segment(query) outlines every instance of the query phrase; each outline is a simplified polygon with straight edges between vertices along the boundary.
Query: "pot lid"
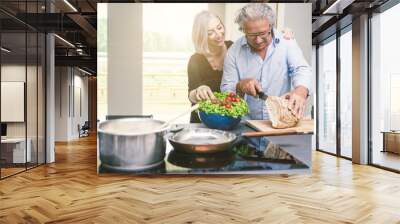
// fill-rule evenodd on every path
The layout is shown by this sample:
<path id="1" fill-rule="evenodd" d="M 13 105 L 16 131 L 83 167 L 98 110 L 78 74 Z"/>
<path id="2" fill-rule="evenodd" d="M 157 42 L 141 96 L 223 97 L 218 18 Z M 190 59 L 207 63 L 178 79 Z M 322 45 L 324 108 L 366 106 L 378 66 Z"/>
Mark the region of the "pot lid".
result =
<path id="1" fill-rule="evenodd" d="M 105 121 L 99 124 L 98 132 L 107 134 L 127 136 L 131 136 L 142 135 L 161 132 L 169 129 L 169 126 L 166 126 L 164 121 L 155 120 L 150 118 L 126 118 L 122 119 L 118 119 Z"/>

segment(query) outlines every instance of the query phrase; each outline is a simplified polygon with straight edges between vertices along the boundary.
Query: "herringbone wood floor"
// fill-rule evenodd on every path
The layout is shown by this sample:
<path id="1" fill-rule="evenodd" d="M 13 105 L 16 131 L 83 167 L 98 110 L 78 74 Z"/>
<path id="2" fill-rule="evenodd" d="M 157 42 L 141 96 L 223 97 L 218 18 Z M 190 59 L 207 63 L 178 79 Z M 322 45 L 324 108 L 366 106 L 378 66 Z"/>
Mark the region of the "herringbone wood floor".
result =
<path id="1" fill-rule="evenodd" d="M 215 176 L 142 176 L 110 175 L 98 176 L 96 172 L 96 139 L 92 137 L 65 144 L 56 144 L 56 163 L 40 167 L 7 179 L 0 181 L 0 223 L 178 223 L 374 223 L 400 223 L 400 175 L 367 166 L 352 165 L 350 161 L 340 159 L 318 152 L 313 153 L 313 174 L 307 175 Z"/>

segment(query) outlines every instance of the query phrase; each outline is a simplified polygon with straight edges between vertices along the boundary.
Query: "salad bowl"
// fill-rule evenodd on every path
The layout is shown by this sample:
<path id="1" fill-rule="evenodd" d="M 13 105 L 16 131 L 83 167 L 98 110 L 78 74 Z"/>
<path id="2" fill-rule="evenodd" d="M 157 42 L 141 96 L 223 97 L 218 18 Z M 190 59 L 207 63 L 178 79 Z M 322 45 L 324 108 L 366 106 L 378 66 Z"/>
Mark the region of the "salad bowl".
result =
<path id="1" fill-rule="evenodd" d="M 199 111 L 199 116 L 201 121 L 208 127 L 214 129 L 227 130 L 231 130 L 235 128 L 240 122 L 241 121 L 241 117 L 237 117 L 237 118 L 229 116 L 222 115 L 214 113 L 208 113 L 201 111 Z"/>
<path id="2" fill-rule="evenodd" d="M 233 93 L 220 93 L 214 92 L 216 99 L 203 101 L 199 103 L 199 107 L 198 114 L 201 121 L 208 127 L 214 129 L 227 130 L 231 130 L 235 128 L 241 121 L 241 117 L 248 113 L 248 106 L 246 102 L 240 97 Z"/>

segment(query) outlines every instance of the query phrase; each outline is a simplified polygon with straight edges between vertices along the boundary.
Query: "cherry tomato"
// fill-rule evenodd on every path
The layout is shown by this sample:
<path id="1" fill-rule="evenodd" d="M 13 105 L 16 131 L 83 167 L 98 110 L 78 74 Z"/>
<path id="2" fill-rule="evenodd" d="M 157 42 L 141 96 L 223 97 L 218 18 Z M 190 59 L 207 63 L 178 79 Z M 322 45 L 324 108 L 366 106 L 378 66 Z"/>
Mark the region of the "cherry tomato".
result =
<path id="1" fill-rule="evenodd" d="M 236 94 L 232 92 L 231 93 L 230 92 L 228 96 L 230 97 L 232 97 L 236 96 Z"/>
<path id="2" fill-rule="evenodd" d="M 231 104 L 227 104 L 224 106 L 228 109 L 231 109 L 232 107 L 232 105 Z"/>

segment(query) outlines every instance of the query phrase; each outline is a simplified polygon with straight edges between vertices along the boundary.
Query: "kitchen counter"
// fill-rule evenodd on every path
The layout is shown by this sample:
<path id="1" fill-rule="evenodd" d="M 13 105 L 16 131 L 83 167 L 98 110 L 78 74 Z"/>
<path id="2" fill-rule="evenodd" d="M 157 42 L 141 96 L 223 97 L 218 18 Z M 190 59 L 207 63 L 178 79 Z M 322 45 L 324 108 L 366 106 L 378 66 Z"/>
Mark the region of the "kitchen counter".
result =
<path id="1" fill-rule="evenodd" d="M 311 144 L 312 134 L 259 137 L 249 138 L 240 136 L 243 132 L 255 131 L 242 123 L 235 130 L 231 131 L 239 136 L 238 140 L 234 146 L 229 150 L 224 152 L 211 154 L 194 154 L 184 153 L 174 150 L 172 146 L 167 141 L 166 155 L 163 163 L 155 168 L 139 171 L 115 171 L 102 166 L 98 160 L 98 166 L 99 173 L 108 173 L 112 172 L 134 174 L 266 174 L 270 173 L 277 174 L 308 173 L 311 169 Z M 178 128 L 191 127 L 204 127 L 203 124 L 187 124 L 183 125 L 177 125 Z"/>

